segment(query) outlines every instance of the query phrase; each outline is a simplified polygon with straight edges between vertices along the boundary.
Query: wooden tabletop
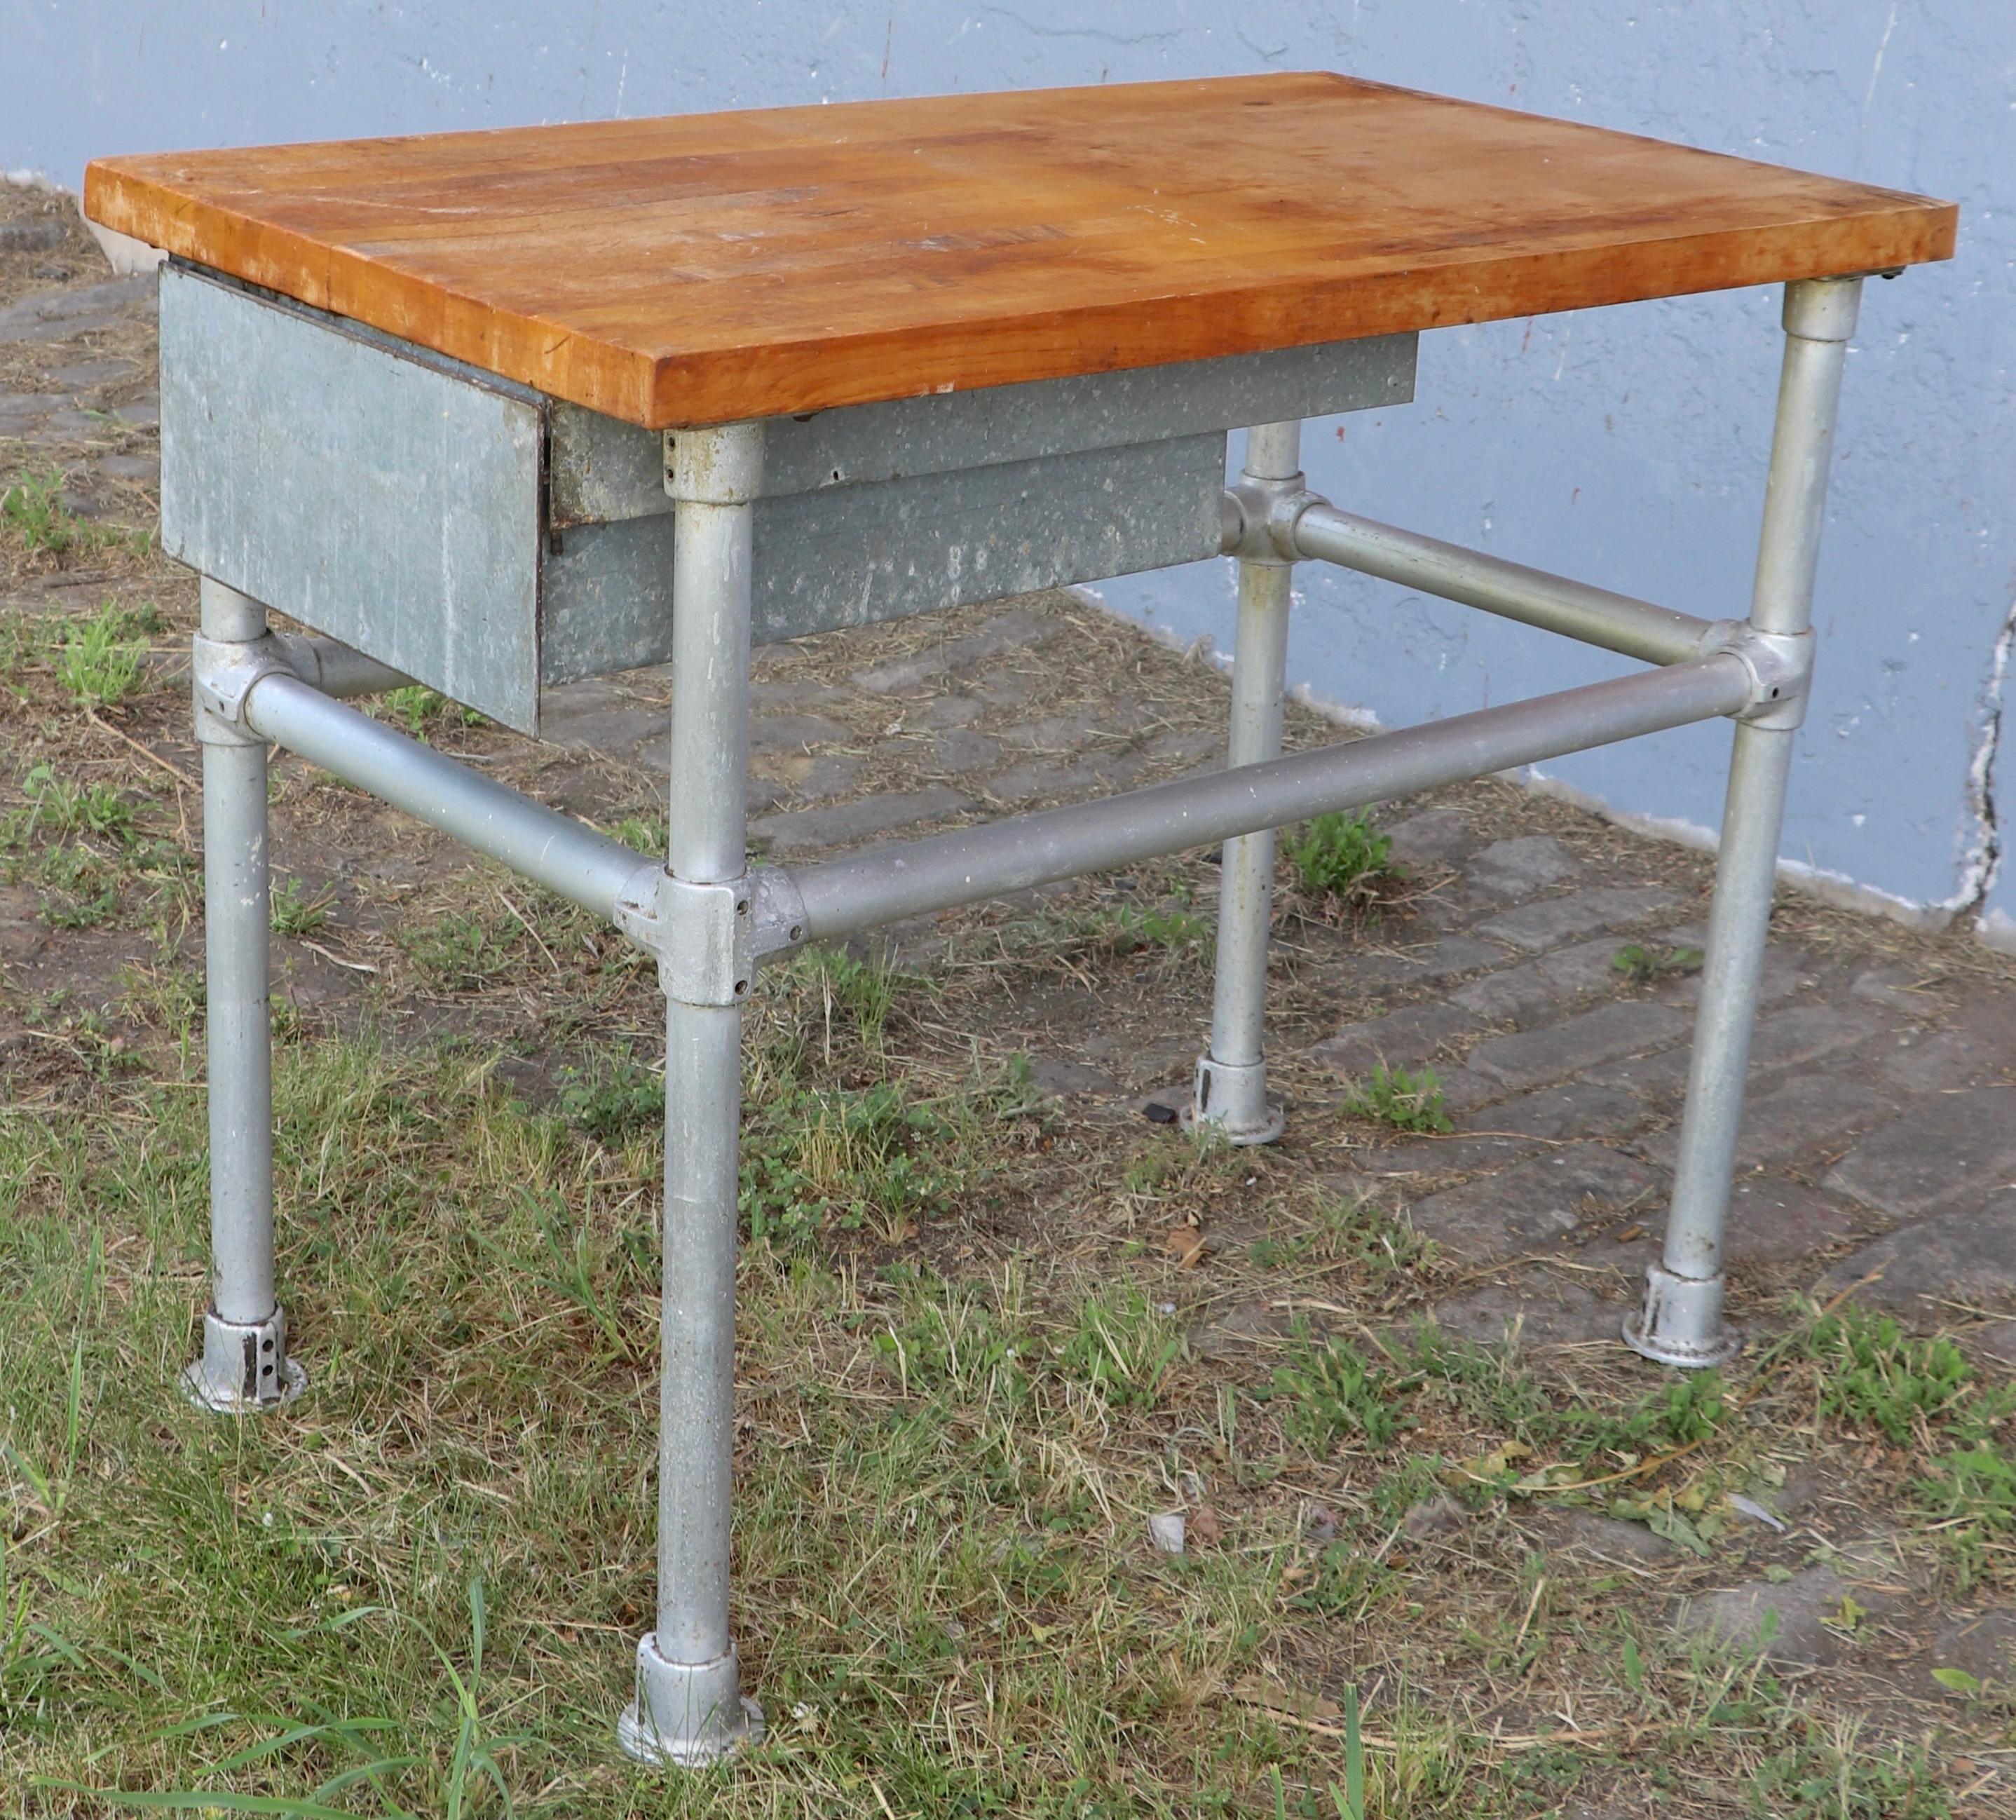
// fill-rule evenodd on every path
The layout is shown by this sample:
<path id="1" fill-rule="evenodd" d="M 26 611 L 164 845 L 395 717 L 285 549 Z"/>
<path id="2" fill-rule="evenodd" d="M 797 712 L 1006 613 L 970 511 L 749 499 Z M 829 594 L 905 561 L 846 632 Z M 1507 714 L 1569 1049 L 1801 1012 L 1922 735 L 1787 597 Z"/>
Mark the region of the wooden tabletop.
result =
<path id="1" fill-rule="evenodd" d="M 180 256 L 650 428 L 715 422 L 1891 266 L 1949 257 L 1957 218 L 1951 204 L 1573 124 L 1317 73 L 884 102 L 99 160 L 86 172 L 89 217 Z"/>

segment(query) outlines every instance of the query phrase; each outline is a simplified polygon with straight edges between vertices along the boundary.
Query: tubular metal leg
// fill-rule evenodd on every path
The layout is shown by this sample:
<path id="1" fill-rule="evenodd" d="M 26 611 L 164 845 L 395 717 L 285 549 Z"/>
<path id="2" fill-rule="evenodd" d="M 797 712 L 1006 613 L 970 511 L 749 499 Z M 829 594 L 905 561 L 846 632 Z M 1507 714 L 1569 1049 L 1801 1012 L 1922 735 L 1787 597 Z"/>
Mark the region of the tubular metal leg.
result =
<path id="1" fill-rule="evenodd" d="M 275 1292 L 268 946 L 270 910 L 267 845 L 267 749 L 264 742 L 196 709 L 196 730 L 203 754 L 208 1090 L 213 1298 L 204 1317 L 203 1357 L 184 1372 L 184 1388 L 196 1404 L 221 1413 L 243 1414 L 281 1405 L 301 1393 L 305 1375 L 287 1354 L 285 1317 Z M 264 606 L 206 577 L 200 584 L 200 629 L 205 640 L 226 643 L 256 640 L 266 630 Z"/>
<path id="2" fill-rule="evenodd" d="M 1213 1128 L 1237 1145 L 1268 1143 L 1279 1137 L 1283 1127 L 1283 1109 L 1267 1099 L 1264 1054 L 1265 993 L 1276 833 L 1269 829 L 1228 840 L 1222 849 L 1212 1028 L 1209 1050 L 1197 1063 L 1191 1112 L 1193 1123 Z M 1289 559 L 1246 556 L 1240 560 L 1228 765 L 1237 767 L 1276 758 L 1281 749 L 1285 664 L 1293 567 Z M 1301 423 L 1295 422 L 1257 426 L 1247 431 L 1244 474 L 1260 481 L 1298 481 Z"/>
<path id="3" fill-rule="evenodd" d="M 1775 877 L 1775 867 L 1794 737 L 1804 711 L 1804 696 L 1747 717 L 1736 728 L 1690 1073 L 1661 1264 L 1650 1267 L 1645 1307 L 1625 1323 L 1625 1342 L 1650 1359 L 1677 1366 L 1700 1368 L 1724 1362 L 1741 1350 L 1741 1335 L 1723 1325 L 1723 1239 Z M 1787 640 L 1810 640 L 1811 600 L 1845 346 L 1854 330 L 1861 280 L 1849 278 L 1795 283 L 1785 288 L 1786 344 L 1750 624 L 1755 632 Z"/>
<path id="4" fill-rule="evenodd" d="M 746 974 L 716 1003 L 685 1002 L 668 980 L 657 1627 L 638 1646 L 635 1699 L 618 1724 L 622 1748 L 643 1761 L 685 1766 L 713 1762 L 762 1734 L 761 1710 L 741 1695 L 738 1660 L 729 1629 L 741 1007 Z M 751 506 L 761 474 L 761 427 L 746 425 L 677 434 L 671 484 L 676 506 L 668 875 L 684 885 L 734 884 L 744 878 Z"/>

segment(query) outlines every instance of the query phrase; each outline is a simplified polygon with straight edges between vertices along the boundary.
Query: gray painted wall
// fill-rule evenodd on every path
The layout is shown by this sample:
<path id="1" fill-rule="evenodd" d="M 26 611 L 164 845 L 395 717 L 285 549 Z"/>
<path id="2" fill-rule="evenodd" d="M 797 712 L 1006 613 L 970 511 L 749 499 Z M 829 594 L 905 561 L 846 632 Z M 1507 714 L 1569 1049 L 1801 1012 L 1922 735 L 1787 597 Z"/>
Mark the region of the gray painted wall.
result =
<path id="1" fill-rule="evenodd" d="M 1320 66 L 1959 199 L 1964 208 L 1959 259 L 1870 287 L 1849 378 L 1836 487 L 1820 581 L 1821 668 L 1795 781 L 1784 849 L 1789 860 L 1923 910 L 1966 912 L 2016 946 L 2016 862 L 1996 867 L 1995 791 L 2016 819 L 2016 758 L 1994 746 L 2016 586 L 2016 413 L 2011 364 L 2016 245 L 2016 9 L 2002 0 L 1552 0 L 1546 8 L 1476 0 L 1021 0 L 1012 5 L 853 0 L 590 0 L 557 10 L 546 0 L 0 0 L 0 164 L 76 186 L 87 157 L 107 152 L 998 88 Z M 1759 292 L 1442 332 L 1424 338 L 1418 403 L 1375 420 L 1312 425 L 1306 444 L 1312 484 L 1353 508 L 1715 617 L 1743 611 L 1758 515 L 1777 349 L 1775 297 Z M 1305 566 L 1291 665 L 1313 696 L 1400 724 L 1610 673 L 1618 661 L 1458 609 Z M 1550 769 L 1618 811 L 1702 832 L 1718 820 L 1726 730 L 1697 728 Z M 1111 603 L 1154 626 L 1228 643 L 1232 586 L 1221 564 L 1113 586 Z"/>

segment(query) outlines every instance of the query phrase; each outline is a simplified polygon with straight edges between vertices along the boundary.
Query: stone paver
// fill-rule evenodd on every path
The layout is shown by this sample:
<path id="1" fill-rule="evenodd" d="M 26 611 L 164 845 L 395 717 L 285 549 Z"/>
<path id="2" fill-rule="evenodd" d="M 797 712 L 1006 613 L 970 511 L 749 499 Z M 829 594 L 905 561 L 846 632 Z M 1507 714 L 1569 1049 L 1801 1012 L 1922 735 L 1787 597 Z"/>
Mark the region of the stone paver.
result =
<path id="1" fill-rule="evenodd" d="M 909 658 L 857 672 L 852 679 L 861 687 L 879 694 L 898 695 L 936 687 L 944 678 L 994 657 L 1035 649 L 1060 634 L 1062 624 L 1051 615 L 1013 609 L 992 616 L 977 631 L 928 647 Z"/>
<path id="2" fill-rule="evenodd" d="M 1746 1101 L 1737 1150 L 1737 1167 L 1746 1170 L 1804 1155 L 1816 1149 L 1839 1148 L 1847 1136 L 1875 1123 L 1895 1108 L 1894 1095 L 1851 1075 L 1796 1074 L 1762 1089 L 1753 1085 Z M 1678 1148 L 1677 1124 L 1644 1141 L 1643 1153 L 1666 1168 L 1672 1167 Z"/>
<path id="3" fill-rule="evenodd" d="M 1487 1021 L 1527 1023 L 1579 996 L 1618 988 L 1623 981 L 1614 963 L 1619 946 L 1614 937 L 1580 942 L 1515 966 L 1500 968 L 1452 991 L 1449 998 Z"/>
<path id="4" fill-rule="evenodd" d="M 151 275 L 113 279 L 79 289 L 67 289 L 34 294 L 0 308 L 0 343 L 56 342 L 89 330 L 112 326 L 131 306 L 151 299 L 155 290 L 155 278 Z"/>
<path id="5" fill-rule="evenodd" d="M 1882 1062 L 1885 1079 L 1913 1092 L 1950 1092 L 1983 1082 L 2016 1079 L 2016 993 L 1991 991 L 1964 1004 L 1946 1026 L 1930 1030 L 1911 1030 L 1901 1034 Z"/>
<path id="6" fill-rule="evenodd" d="M 1855 1285 L 1858 1301 L 1932 1323 L 1964 1309 L 2007 1307 L 2016 1303 L 2016 1192 L 2008 1192 L 1997 1206 L 1980 1212 L 1949 1213 L 1914 1223 L 1852 1253 L 1837 1263 L 1822 1280 L 1822 1291 L 1831 1295 Z"/>
<path id="7" fill-rule="evenodd" d="M 1910 1218 L 1961 1204 L 1982 1205 L 2016 1177 L 2016 1088 L 1986 1087 L 1931 1095 L 1903 1115 L 1869 1133 L 1827 1177 L 1828 1184 L 1895 1218 Z"/>
<path id="8" fill-rule="evenodd" d="M 1348 1025 L 1310 1049 L 1311 1058 L 1332 1072 L 1352 1078 L 1364 1077 L 1380 1065 L 1413 1071 L 1433 1060 L 1450 1044 L 1479 1028 L 1477 1018 L 1460 1007 L 1438 1000 L 1402 1007 L 1381 1018 Z"/>
<path id="9" fill-rule="evenodd" d="M 1879 1614 L 1895 1601 L 1877 1588 L 1845 1580 L 1833 1567 L 1822 1564 L 1805 1568 L 1782 1583 L 1754 1581 L 1683 1601 L 1676 1617 L 1676 1627 L 1683 1633 L 1745 1650 L 1755 1649 L 1769 1661 L 1795 1665 L 1823 1666 L 1839 1663 L 1850 1652 L 1848 1632 L 1828 1620 L 1842 1616 L 1849 1594 L 1863 1613 Z"/>
<path id="10" fill-rule="evenodd" d="M 1442 867 L 1454 864 L 1480 845 L 1462 813 L 1453 808 L 1439 807 L 1421 811 L 1394 821 L 1386 830 L 1391 841 L 1391 856 L 1404 867 Z"/>
<path id="11" fill-rule="evenodd" d="M 2006 1692 L 2016 1680 L 2016 1612 L 1998 1610 L 1950 1619 L 1937 1633 L 1931 1649 L 1931 1667 L 1957 1670 L 1971 1677 L 1983 1687 Z M 1931 1686 L 1942 1694 L 1953 1692 L 1934 1681 Z"/>
<path id="12" fill-rule="evenodd" d="M 1857 1217 L 1851 1206 L 1795 1180 L 1779 1175 L 1741 1175 L 1732 1187 L 1726 1234 L 1725 1258 L 1732 1267 L 1816 1261 L 1854 1234 Z M 1582 1255 L 1590 1263 L 1618 1267 L 1635 1278 L 1643 1266 L 1658 1260 L 1662 1244 L 1661 1221 L 1655 1216 L 1622 1229 L 1633 1235 L 1622 1242 L 1609 1232 L 1591 1240 Z"/>
<path id="13" fill-rule="evenodd" d="M 1478 924 L 1476 932 L 1534 953 L 1600 929 L 1625 928 L 1679 902 L 1675 893 L 1654 887 L 1607 887 L 1532 902 Z"/>
<path id="14" fill-rule="evenodd" d="M 1454 1255 L 1467 1260 L 1479 1261 L 1554 1246 L 1593 1214 L 1611 1213 L 1647 1198 L 1661 1186 L 1661 1178 L 1633 1157 L 1591 1142 L 1568 1144 L 1418 1202 L 1409 1210 L 1414 1226 Z"/>
<path id="15" fill-rule="evenodd" d="M 1510 900 L 1523 899 L 1544 888 L 1572 880 L 1582 870 L 1581 865 L 1560 841 L 1550 836 L 1529 835 L 1494 842 L 1478 851 L 1470 860 L 1467 879 L 1472 890 L 1493 898 Z"/>
<path id="16" fill-rule="evenodd" d="M 920 790 L 862 798 L 832 807 L 790 810 L 764 816 L 749 824 L 751 842 L 776 855 L 801 853 L 940 821 L 971 808 L 970 799 L 946 785 L 933 785 Z"/>
<path id="17" fill-rule="evenodd" d="M 1686 1033 L 1689 1020 L 1677 1009 L 1637 1000 L 1607 1004 L 1545 1027 L 1483 1041 L 1466 1058 L 1468 1069 L 1509 1089 L 1529 1089 L 1550 1085 L 1603 1064 L 1668 1046 Z"/>

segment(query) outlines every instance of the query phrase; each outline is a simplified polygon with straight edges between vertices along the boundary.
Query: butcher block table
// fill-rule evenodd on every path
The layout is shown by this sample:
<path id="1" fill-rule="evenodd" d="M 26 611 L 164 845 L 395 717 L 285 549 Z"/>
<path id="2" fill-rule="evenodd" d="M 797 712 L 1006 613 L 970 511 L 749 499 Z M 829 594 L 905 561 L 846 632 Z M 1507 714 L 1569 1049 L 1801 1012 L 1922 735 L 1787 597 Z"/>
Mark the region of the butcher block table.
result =
<path id="1" fill-rule="evenodd" d="M 203 578 L 193 685 L 203 769 L 214 1292 L 189 1393 L 229 1414 L 281 1408 L 302 1389 L 273 1272 L 265 824 L 268 748 L 291 749 L 608 918 L 657 959 L 668 1008 L 657 1610 L 618 1735 L 647 1761 L 707 1762 L 761 1735 L 729 1631 L 733 1328 L 742 1008 L 762 957 L 1039 883 L 1222 841 L 1215 1006 L 1190 1115 L 1235 1144 L 1276 1137 L 1262 1041 L 1274 828 L 1299 820 L 1718 715 L 1735 722 L 1727 805 L 1666 1249 L 1624 1339 L 1653 1360 L 1703 1367 L 1741 1343 L 1722 1320 L 1723 1229 L 1789 762 L 1811 672 L 1810 598 L 1841 373 L 1863 277 L 1950 254 L 1956 211 L 1945 203 L 1323 73 L 825 106 L 100 160 L 87 172 L 86 213 L 170 254 L 160 289 L 163 541 Z M 1298 456 L 1302 420 L 1410 402 L 1417 334 L 1442 326 L 1781 283 L 1785 348 L 1755 589 L 1747 618 L 1690 614 L 1525 568 L 1355 517 L 1306 489 Z M 1240 565 L 1233 701 L 1226 770 L 794 868 L 747 865 L 744 806 L 751 643 L 1222 556 Z M 1292 565 L 1337 563 L 1642 660 L 1618 679 L 1283 759 L 1279 742 Z M 398 733 L 343 699 L 416 680 L 528 734 L 553 685 L 667 661 L 672 666 L 668 849 L 662 864 Z M 1239 428 L 1244 464 L 1226 485 L 1226 434 Z M 269 609 L 316 630 L 270 632 Z"/>

